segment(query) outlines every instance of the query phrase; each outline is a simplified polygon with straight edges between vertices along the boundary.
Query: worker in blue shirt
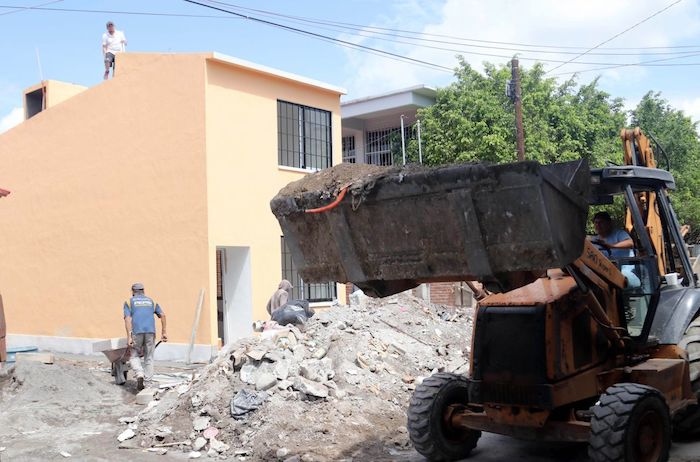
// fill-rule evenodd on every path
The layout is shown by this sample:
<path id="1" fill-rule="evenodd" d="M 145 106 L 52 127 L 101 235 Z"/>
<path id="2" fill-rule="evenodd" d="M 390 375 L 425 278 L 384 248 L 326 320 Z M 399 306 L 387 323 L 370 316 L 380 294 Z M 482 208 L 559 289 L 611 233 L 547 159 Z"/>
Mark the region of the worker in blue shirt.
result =
<path id="1" fill-rule="evenodd" d="M 153 374 L 153 359 L 156 329 L 154 315 L 160 318 L 162 327 L 161 332 L 161 342 L 167 342 L 166 325 L 166 317 L 161 307 L 150 298 L 146 296 L 143 284 L 135 282 L 132 286 L 132 296 L 129 301 L 124 303 L 123 311 L 127 336 L 128 345 L 136 350 L 131 353 L 130 364 L 137 377 L 137 389 L 141 391 L 144 387 L 144 381 L 151 381 Z M 139 351 L 143 353 L 144 360 L 143 368 L 139 356 Z"/>

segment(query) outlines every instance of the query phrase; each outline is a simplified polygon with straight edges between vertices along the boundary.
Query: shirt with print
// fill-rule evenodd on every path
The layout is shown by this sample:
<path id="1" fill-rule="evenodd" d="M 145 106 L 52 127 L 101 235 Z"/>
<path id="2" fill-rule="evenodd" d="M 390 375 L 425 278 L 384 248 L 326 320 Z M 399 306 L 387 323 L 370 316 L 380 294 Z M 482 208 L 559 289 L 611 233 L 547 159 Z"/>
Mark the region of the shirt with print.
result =
<path id="1" fill-rule="evenodd" d="M 630 235 L 625 231 L 621 229 L 617 228 L 613 229 L 609 235 L 603 239 L 607 244 L 612 245 L 626 240 L 631 239 Z M 634 252 L 632 248 L 627 249 L 623 248 L 611 248 L 611 258 L 621 258 L 634 257 Z"/>
<path id="2" fill-rule="evenodd" d="M 102 45 L 106 48 L 106 52 L 115 54 L 116 53 L 125 51 L 125 46 L 123 42 L 127 42 L 124 33 L 121 31 L 115 30 L 113 34 L 109 34 L 108 32 L 103 33 L 102 40 Z"/>
<path id="3" fill-rule="evenodd" d="M 134 295 L 129 301 L 124 303 L 124 317 L 132 317 L 132 334 L 152 333 L 156 332 L 154 315 L 161 315 L 162 311 L 161 307 L 148 297 L 144 295 Z"/>

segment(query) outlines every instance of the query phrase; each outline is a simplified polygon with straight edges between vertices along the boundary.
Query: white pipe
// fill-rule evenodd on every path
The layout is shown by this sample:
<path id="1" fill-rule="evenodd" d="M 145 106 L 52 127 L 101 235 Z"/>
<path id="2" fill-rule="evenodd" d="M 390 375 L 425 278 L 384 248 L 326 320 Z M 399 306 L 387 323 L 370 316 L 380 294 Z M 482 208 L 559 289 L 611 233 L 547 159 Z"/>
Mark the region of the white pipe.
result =
<path id="1" fill-rule="evenodd" d="M 421 132 L 421 126 L 420 119 L 418 119 L 417 122 L 417 136 L 419 155 L 419 161 L 421 165 L 422 163 L 422 153 Z"/>
<path id="2" fill-rule="evenodd" d="M 402 149 L 403 165 L 407 164 L 406 163 L 405 139 L 404 128 L 404 115 L 401 115 L 401 139 Z"/>

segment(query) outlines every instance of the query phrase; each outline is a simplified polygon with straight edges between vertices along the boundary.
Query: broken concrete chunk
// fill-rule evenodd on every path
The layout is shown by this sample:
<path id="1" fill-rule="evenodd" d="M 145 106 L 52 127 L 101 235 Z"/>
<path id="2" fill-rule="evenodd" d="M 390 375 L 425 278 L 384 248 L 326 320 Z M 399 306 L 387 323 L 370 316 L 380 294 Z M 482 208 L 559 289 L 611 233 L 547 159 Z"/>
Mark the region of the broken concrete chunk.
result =
<path id="1" fill-rule="evenodd" d="M 282 380 L 277 383 L 277 385 L 278 389 L 283 390 L 285 390 L 293 386 L 293 382 L 289 380 Z"/>
<path id="2" fill-rule="evenodd" d="M 286 359 L 281 359 L 275 363 L 274 372 L 276 378 L 280 380 L 284 380 L 288 378 L 290 373 L 290 362 Z"/>
<path id="3" fill-rule="evenodd" d="M 139 405 L 147 405 L 155 399 L 156 390 L 152 388 L 145 388 L 139 392 L 136 396 L 135 403 Z"/>
<path id="4" fill-rule="evenodd" d="M 72 457 L 71 454 L 65 451 L 62 451 L 58 453 L 64 458 L 68 458 Z"/>
<path id="5" fill-rule="evenodd" d="M 197 437 L 192 446 L 193 451 L 199 451 L 205 447 L 207 443 L 206 439 L 202 437 Z"/>
<path id="6" fill-rule="evenodd" d="M 248 384 L 255 385 L 256 381 L 256 377 L 258 368 L 252 364 L 246 364 L 241 367 L 240 373 L 240 378 L 243 382 Z"/>
<path id="7" fill-rule="evenodd" d="M 313 358 L 318 359 L 322 359 L 326 356 L 327 352 L 327 349 L 322 347 L 320 347 L 316 349 L 312 355 Z"/>
<path id="8" fill-rule="evenodd" d="M 165 448 L 148 448 L 147 451 L 151 453 L 154 453 L 159 455 L 163 455 L 167 454 L 168 450 Z"/>
<path id="9" fill-rule="evenodd" d="M 276 452 L 276 456 L 278 459 L 282 459 L 286 457 L 289 454 L 290 450 L 284 447 L 283 448 L 279 448 Z"/>
<path id="10" fill-rule="evenodd" d="M 201 453 L 197 451 L 191 451 L 188 455 L 188 459 L 196 459 L 201 457 Z"/>
<path id="11" fill-rule="evenodd" d="M 207 416 L 202 416 L 195 418 L 193 421 L 193 427 L 195 431 L 202 431 L 209 427 L 209 425 L 211 418 Z"/>
<path id="12" fill-rule="evenodd" d="M 210 449 L 212 449 L 218 453 L 222 453 L 230 449 L 229 445 L 226 444 L 214 438 L 213 437 L 210 441 Z"/>
<path id="13" fill-rule="evenodd" d="M 267 352 L 266 350 L 258 349 L 254 349 L 252 350 L 247 352 L 246 355 L 250 358 L 256 361 L 261 361 Z"/>
<path id="14" fill-rule="evenodd" d="M 131 429 L 127 429 L 118 436 L 117 438 L 119 442 L 123 442 L 134 437 L 135 436 L 135 432 Z"/>
<path id="15" fill-rule="evenodd" d="M 302 377 L 298 377 L 294 379 L 293 387 L 294 389 L 308 395 L 320 398 L 325 398 L 329 396 L 328 388 L 319 383 L 308 380 Z"/>
<path id="16" fill-rule="evenodd" d="M 263 373 L 258 375 L 255 385 L 257 391 L 265 391 L 273 387 L 277 384 L 277 378 L 275 375 L 267 373 Z"/>

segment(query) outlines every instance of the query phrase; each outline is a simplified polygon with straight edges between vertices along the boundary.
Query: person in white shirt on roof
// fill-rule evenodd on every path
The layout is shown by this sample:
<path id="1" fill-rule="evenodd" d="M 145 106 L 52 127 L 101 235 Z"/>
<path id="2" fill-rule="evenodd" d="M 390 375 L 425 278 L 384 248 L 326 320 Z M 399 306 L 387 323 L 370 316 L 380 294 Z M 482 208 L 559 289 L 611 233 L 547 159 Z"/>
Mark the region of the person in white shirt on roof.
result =
<path id="1" fill-rule="evenodd" d="M 102 35 L 102 50 L 104 58 L 104 63 L 105 67 L 104 78 L 106 81 L 109 77 L 109 72 L 111 66 L 112 70 L 112 74 L 114 77 L 115 67 L 115 55 L 120 52 L 124 51 L 127 44 L 126 38 L 123 32 L 116 30 L 112 21 L 106 23 L 107 32 Z"/>

